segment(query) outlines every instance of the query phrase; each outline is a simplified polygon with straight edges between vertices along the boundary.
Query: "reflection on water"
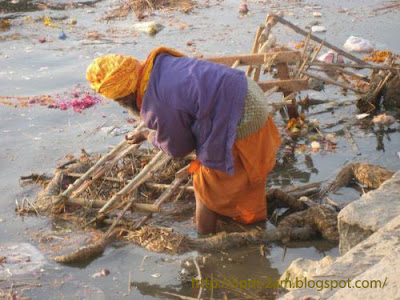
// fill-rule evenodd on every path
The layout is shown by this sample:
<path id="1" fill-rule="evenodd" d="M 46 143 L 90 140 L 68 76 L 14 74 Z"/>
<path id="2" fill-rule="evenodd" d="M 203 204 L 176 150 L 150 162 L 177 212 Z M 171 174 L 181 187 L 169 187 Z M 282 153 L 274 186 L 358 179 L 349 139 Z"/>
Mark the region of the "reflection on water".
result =
<path id="1" fill-rule="evenodd" d="M 27 0 L 0 0 L 0 13 L 7 13 L 26 12 L 30 12 L 34 11 L 39 10 L 38 4 L 37 1 Z"/>

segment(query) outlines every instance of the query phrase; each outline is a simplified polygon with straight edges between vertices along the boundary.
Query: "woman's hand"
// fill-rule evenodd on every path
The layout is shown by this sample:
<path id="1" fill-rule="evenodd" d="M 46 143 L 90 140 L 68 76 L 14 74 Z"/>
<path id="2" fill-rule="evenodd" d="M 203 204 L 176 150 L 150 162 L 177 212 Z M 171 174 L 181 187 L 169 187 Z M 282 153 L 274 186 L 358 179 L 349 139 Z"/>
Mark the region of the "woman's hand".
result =
<path id="1" fill-rule="evenodd" d="M 126 139 L 129 144 L 137 144 L 142 142 L 146 140 L 149 134 L 149 130 L 142 130 L 140 131 L 135 131 L 128 133 L 125 137 L 125 141 Z"/>

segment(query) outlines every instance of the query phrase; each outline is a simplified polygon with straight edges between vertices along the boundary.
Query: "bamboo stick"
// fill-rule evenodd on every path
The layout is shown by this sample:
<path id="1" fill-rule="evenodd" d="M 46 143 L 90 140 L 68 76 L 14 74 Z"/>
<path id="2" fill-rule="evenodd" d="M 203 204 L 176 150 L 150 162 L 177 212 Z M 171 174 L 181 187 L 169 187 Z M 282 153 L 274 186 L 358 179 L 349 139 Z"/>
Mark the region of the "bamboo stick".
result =
<path id="1" fill-rule="evenodd" d="M 177 172 L 176 178 L 174 180 L 171 184 L 155 202 L 154 205 L 159 208 L 162 203 L 163 203 L 172 196 L 179 187 L 180 184 L 186 179 L 189 174 L 187 171 L 189 167 L 188 165 Z"/>
<path id="2" fill-rule="evenodd" d="M 125 183 L 129 182 L 127 180 L 111 177 L 100 177 L 102 178 L 97 178 L 99 179 L 113 182 L 118 183 Z M 85 174 L 86 173 L 76 173 L 72 172 L 70 173 L 66 173 L 66 176 L 72 177 L 79 178 Z"/>
<path id="3" fill-rule="evenodd" d="M 320 66 L 333 66 L 345 68 L 350 68 L 361 69 L 365 68 L 368 69 L 385 70 L 389 70 L 393 71 L 400 70 L 400 67 L 394 67 L 378 65 L 369 65 L 355 64 L 335 63 L 327 63 L 319 61 L 317 62 L 308 63 L 311 65 Z"/>
<path id="4" fill-rule="evenodd" d="M 369 65 L 369 64 L 356 57 L 345 51 L 325 41 L 324 43 L 326 47 L 327 47 L 348 58 L 349 59 L 362 65 Z M 282 24 L 283 24 L 289 27 L 297 33 L 298 33 L 304 36 L 307 36 L 308 34 L 306 31 L 297 26 L 281 17 L 278 16 L 274 14 L 272 14 L 273 18 L 275 19 Z M 318 43 L 322 43 L 323 41 L 322 39 L 312 34 L 311 33 L 310 38 Z"/>
<path id="5" fill-rule="evenodd" d="M 68 197 L 77 189 L 95 172 L 109 159 L 119 152 L 121 149 L 127 145 L 127 141 L 125 139 L 119 143 L 114 149 L 97 161 L 95 165 L 94 165 L 86 172 L 84 176 L 81 177 L 68 187 L 62 194 L 58 196 L 53 199 L 53 205 L 55 205 L 59 203 L 63 200 Z M 144 123 L 140 123 L 136 128 L 136 130 L 140 130 L 144 127 Z"/>
<path id="6" fill-rule="evenodd" d="M 140 146 L 140 144 L 133 144 L 135 145 L 130 145 L 126 148 L 121 151 L 106 165 L 101 169 L 100 169 L 89 179 L 80 186 L 71 196 L 78 197 L 91 185 L 93 181 L 100 179 L 104 174 L 114 166 L 116 162 L 131 152 L 138 149 Z"/>
<path id="7" fill-rule="evenodd" d="M 147 182 L 144 184 L 150 188 L 157 189 L 167 189 L 171 186 L 168 184 L 162 184 L 150 182 Z M 194 192 L 194 187 L 192 186 L 189 186 L 185 187 L 180 187 L 177 189 L 191 192 Z"/>
<path id="8" fill-rule="evenodd" d="M 326 82 L 351 90 L 357 93 L 362 94 L 363 92 L 359 90 L 345 84 L 338 82 L 326 77 L 322 77 L 305 71 L 302 71 L 301 73 L 309 77 L 310 77 Z"/>
<path id="9" fill-rule="evenodd" d="M 85 206 L 89 206 L 93 208 L 102 208 L 107 202 L 108 201 L 98 200 L 89 200 L 82 198 L 69 197 L 66 201 L 66 205 L 74 205 Z M 136 209 L 140 211 L 155 213 L 160 211 L 159 207 L 153 204 L 143 203 L 132 203 L 132 206 Z"/>
<path id="10" fill-rule="evenodd" d="M 127 185 L 121 190 L 117 193 L 100 209 L 99 214 L 103 213 L 117 201 L 121 199 L 121 197 L 126 195 L 134 190 L 151 176 L 151 172 L 159 168 L 167 162 L 170 158 L 165 155 L 161 150 L 154 157 Z"/>
<path id="11" fill-rule="evenodd" d="M 254 40 L 252 49 L 252 53 L 255 54 L 258 52 L 259 44 L 259 39 L 265 27 L 263 26 L 265 25 L 260 25 L 257 30 L 256 35 Z M 251 73 L 253 69 L 253 67 L 252 66 L 248 66 L 246 72 L 246 76 L 250 77 Z"/>
<path id="12" fill-rule="evenodd" d="M 310 62 L 311 62 L 311 63 L 315 61 L 315 60 L 319 54 L 325 42 L 325 38 L 322 43 L 319 46 L 317 50 L 314 54 Z M 304 66 L 304 71 L 307 71 L 309 69 L 310 65 L 308 64 L 306 64 L 305 68 Z M 300 73 L 301 72 L 297 73 L 300 74 Z"/>
<path id="13" fill-rule="evenodd" d="M 240 64 L 240 60 L 236 60 L 231 67 L 231 68 L 236 69 Z"/>

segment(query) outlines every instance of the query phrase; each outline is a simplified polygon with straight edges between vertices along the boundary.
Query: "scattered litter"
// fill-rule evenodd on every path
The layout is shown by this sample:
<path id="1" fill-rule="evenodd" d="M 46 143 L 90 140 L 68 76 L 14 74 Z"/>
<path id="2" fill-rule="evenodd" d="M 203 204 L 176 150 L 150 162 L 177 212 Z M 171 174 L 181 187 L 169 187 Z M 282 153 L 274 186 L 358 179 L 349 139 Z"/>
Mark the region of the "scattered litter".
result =
<path id="1" fill-rule="evenodd" d="M 91 31 L 87 33 L 86 36 L 87 39 L 92 39 L 94 40 L 101 39 L 105 36 L 97 31 Z"/>
<path id="2" fill-rule="evenodd" d="M 157 273 L 150 275 L 154 278 L 160 278 L 161 276 L 161 274 L 160 273 Z"/>
<path id="3" fill-rule="evenodd" d="M 326 32 L 327 30 L 325 27 L 321 26 L 312 26 L 311 29 L 312 32 Z"/>
<path id="4" fill-rule="evenodd" d="M 116 126 L 109 126 L 103 127 L 102 126 L 101 131 L 107 135 L 114 136 L 118 136 L 123 135 L 133 130 L 131 125 L 124 125 L 120 127 Z"/>
<path id="5" fill-rule="evenodd" d="M 335 134 L 328 134 L 325 136 L 325 140 L 331 143 L 332 144 L 336 144 L 338 143 L 336 138 Z"/>
<path id="6" fill-rule="evenodd" d="M 397 152 L 398 157 L 400 158 L 400 152 Z"/>
<path id="7" fill-rule="evenodd" d="M 322 17 L 322 14 L 319 12 L 313 12 L 313 16 L 318 18 Z"/>
<path id="8" fill-rule="evenodd" d="M 50 108 L 64 110 L 71 108 L 76 112 L 80 112 L 83 110 L 93 106 L 96 104 L 101 102 L 101 98 L 92 92 L 85 89 L 80 86 L 78 86 L 71 91 L 68 91 L 62 94 L 49 95 L 29 96 L 0 96 L 0 104 L 10 106 L 23 108 L 28 107 L 35 105 L 46 106 L 44 107 Z"/>
<path id="9" fill-rule="evenodd" d="M 102 269 L 102 270 L 98 272 L 93 274 L 92 277 L 92 278 L 96 278 L 108 276 L 110 273 L 111 272 L 107 269 Z"/>
<path id="10" fill-rule="evenodd" d="M 46 38 L 40 38 L 39 41 L 41 43 L 45 43 L 46 42 Z"/>
<path id="11" fill-rule="evenodd" d="M 9 30 L 11 26 L 11 24 L 9 20 L 7 19 L 2 19 L 0 22 L 0 29 L 4 31 L 7 30 Z"/>
<path id="12" fill-rule="evenodd" d="M 389 61 L 393 54 L 391 51 L 373 51 L 369 53 L 369 56 L 365 56 L 361 59 L 366 62 L 383 63 Z"/>
<path id="13" fill-rule="evenodd" d="M 323 54 L 317 58 L 318 60 L 323 62 L 332 64 L 333 63 L 344 63 L 344 59 L 342 55 L 332 50 L 327 51 L 329 52 Z"/>
<path id="14" fill-rule="evenodd" d="M 311 144 L 311 148 L 313 152 L 318 152 L 320 150 L 321 146 L 319 142 L 317 141 L 313 141 Z"/>
<path id="15" fill-rule="evenodd" d="M 65 40 L 67 37 L 65 33 L 63 32 L 60 33 L 58 38 L 62 40 Z"/>
<path id="16" fill-rule="evenodd" d="M 149 21 L 151 22 L 143 22 L 134 24 L 133 27 L 137 31 L 145 33 L 149 35 L 154 35 L 156 34 L 163 29 L 164 26 L 154 21 Z"/>
<path id="17" fill-rule="evenodd" d="M 52 24 L 52 19 L 48 16 L 44 16 L 43 20 L 43 24 L 48 27 L 55 28 L 56 26 L 53 22 Z"/>
<path id="18" fill-rule="evenodd" d="M 392 116 L 384 114 L 380 114 L 380 115 L 375 116 L 372 121 L 375 125 L 384 126 L 390 127 L 390 126 L 396 122 L 396 119 Z"/>
<path id="19" fill-rule="evenodd" d="M 369 41 L 360 37 L 350 36 L 346 41 L 344 45 L 344 47 L 347 51 L 360 52 L 370 52 L 374 50 L 372 43 Z"/>
<path id="20" fill-rule="evenodd" d="M 239 13 L 243 14 L 247 14 L 249 11 L 248 6 L 246 2 L 242 2 L 239 7 Z"/>
<path id="21" fill-rule="evenodd" d="M 76 18 L 72 18 L 74 17 L 70 18 L 69 22 L 71 26 L 72 25 L 76 25 L 77 23 L 77 22 Z"/>
<path id="22" fill-rule="evenodd" d="M 356 119 L 359 120 L 363 119 L 369 116 L 369 114 L 367 113 L 364 113 L 356 115 Z"/>

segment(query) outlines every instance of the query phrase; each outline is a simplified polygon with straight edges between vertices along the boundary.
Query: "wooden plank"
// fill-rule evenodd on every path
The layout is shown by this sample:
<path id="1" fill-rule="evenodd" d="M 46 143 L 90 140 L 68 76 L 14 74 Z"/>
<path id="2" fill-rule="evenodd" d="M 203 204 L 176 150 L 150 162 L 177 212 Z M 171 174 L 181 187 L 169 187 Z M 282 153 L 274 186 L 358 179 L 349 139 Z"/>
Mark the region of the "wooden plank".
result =
<path id="1" fill-rule="evenodd" d="M 264 30 L 264 26 L 262 25 L 260 25 L 256 33 L 256 35 L 253 43 L 252 52 L 253 54 L 258 53 L 259 46 L 259 39 L 261 35 L 263 30 Z M 253 68 L 250 64 L 247 68 L 246 72 L 246 76 L 250 77 L 251 73 L 253 69 Z"/>
<path id="2" fill-rule="evenodd" d="M 279 87 L 280 91 L 297 91 L 304 90 L 308 89 L 308 80 L 304 79 L 293 79 L 289 80 L 274 80 L 262 82 L 257 82 L 260 87 L 264 92 L 276 86 Z"/>
<path id="3" fill-rule="evenodd" d="M 277 66 L 277 76 L 282 80 L 286 80 L 290 79 L 289 70 L 288 65 L 285 63 L 278 63 Z M 287 111 L 289 119 L 294 118 L 298 118 L 299 116 L 295 98 L 294 96 L 291 103 L 293 104 L 287 105 Z M 293 91 L 294 90 L 289 90 L 285 89 L 284 91 L 283 89 L 283 95 L 285 98 L 289 96 Z"/>
<path id="4" fill-rule="evenodd" d="M 339 48 L 325 41 L 323 45 L 331 49 L 353 61 L 363 65 L 367 65 L 369 64 L 365 62 L 355 56 L 351 55 L 350 53 L 346 52 Z M 287 26 L 296 32 L 306 37 L 309 33 L 299 27 L 288 21 L 276 15 L 272 15 L 274 19 L 275 19 L 279 22 Z M 322 43 L 323 41 L 322 39 L 316 36 L 311 34 L 310 37 L 313 40 L 319 43 Z"/>
<path id="5" fill-rule="evenodd" d="M 300 60 L 300 55 L 301 55 L 299 51 L 282 51 L 278 52 L 271 52 L 259 54 L 244 54 L 228 56 L 207 57 L 200 59 L 207 61 L 225 65 L 231 67 L 238 59 L 241 65 L 262 65 L 267 60 L 276 55 L 275 60 L 274 58 L 274 63 L 292 63 L 296 62 Z"/>

